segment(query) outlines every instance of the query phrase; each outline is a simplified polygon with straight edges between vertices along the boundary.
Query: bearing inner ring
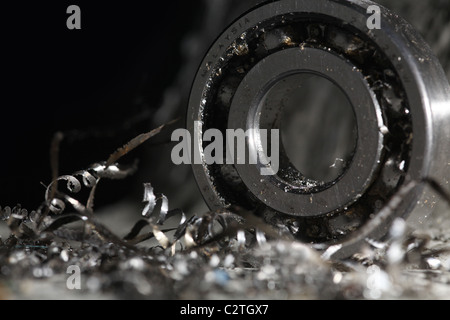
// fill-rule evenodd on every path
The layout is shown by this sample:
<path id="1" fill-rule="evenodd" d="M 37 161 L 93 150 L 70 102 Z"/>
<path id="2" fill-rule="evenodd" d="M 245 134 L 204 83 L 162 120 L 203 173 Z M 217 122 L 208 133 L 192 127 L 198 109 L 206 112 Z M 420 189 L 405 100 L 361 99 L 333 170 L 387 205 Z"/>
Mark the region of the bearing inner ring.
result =
<path id="1" fill-rule="evenodd" d="M 384 126 L 378 101 L 364 77 L 351 62 L 331 52 L 309 47 L 284 49 L 263 59 L 248 72 L 237 89 L 231 105 L 227 127 L 235 129 L 254 129 L 255 134 L 248 139 L 249 147 L 258 150 L 258 163 L 255 165 L 247 163 L 234 165 L 246 186 L 265 204 L 277 211 L 297 216 L 313 216 L 320 215 L 346 207 L 357 200 L 366 190 L 372 181 L 374 173 L 378 170 L 383 144 L 383 134 L 378 130 Z M 328 79 L 340 87 L 347 96 L 355 113 L 357 125 L 357 143 L 353 158 L 345 173 L 335 180 L 328 183 L 313 182 L 300 179 L 297 184 L 282 178 L 279 174 L 261 176 L 260 169 L 267 160 L 261 163 L 261 159 L 267 157 L 261 147 L 259 134 L 262 122 L 267 124 L 274 123 L 280 109 L 264 110 L 262 103 L 266 94 L 274 84 L 295 73 L 313 73 Z"/>

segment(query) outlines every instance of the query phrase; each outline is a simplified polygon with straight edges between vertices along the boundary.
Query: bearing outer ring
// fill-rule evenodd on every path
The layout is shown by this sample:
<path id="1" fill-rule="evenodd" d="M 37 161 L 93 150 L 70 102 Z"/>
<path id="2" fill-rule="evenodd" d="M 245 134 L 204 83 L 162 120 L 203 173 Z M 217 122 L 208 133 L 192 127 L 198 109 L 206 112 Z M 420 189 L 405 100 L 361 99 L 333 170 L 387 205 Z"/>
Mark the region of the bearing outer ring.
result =
<path id="1" fill-rule="evenodd" d="M 357 56 L 352 61 L 368 80 L 383 110 L 383 117 L 390 131 L 390 140 L 403 140 L 399 147 L 403 150 L 393 157 L 385 148 L 381 168 L 375 180 L 365 194 L 354 203 L 353 208 L 337 214 L 330 212 L 318 218 L 300 220 L 300 224 L 322 226 L 332 223 L 332 219 L 343 219 L 349 226 L 341 238 L 337 227 L 332 233 L 312 239 L 309 235 L 304 240 L 322 244 L 324 248 L 335 243 L 341 247 L 334 256 L 341 257 L 350 255 L 367 238 L 377 239 L 385 235 L 392 221 L 397 217 L 406 218 L 416 212 L 423 218 L 429 213 L 428 200 L 432 195 L 424 193 L 423 184 L 405 194 L 401 204 L 381 219 L 371 219 L 378 214 L 372 200 L 378 197 L 385 205 L 401 186 L 410 181 L 421 181 L 425 178 L 433 179 L 445 189 L 449 191 L 449 165 L 447 157 L 450 150 L 450 88 L 442 68 L 428 46 L 412 27 L 402 19 L 381 6 L 382 30 L 369 30 L 366 26 L 368 6 L 374 4 L 369 1 L 283 0 L 261 5 L 235 21 L 213 44 L 200 67 L 192 88 L 187 117 L 187 126 L 194 138 L 194 152 L 201 155 L 203 150 L 202 133 L 208 128 L 214 126 L 222 130 L 226 128 L 228 107 L 216 101 L 232 100 L 235 92 L 226 92 L 234 85 L 227 85 L 236 82 L 235 89 L 243 78 L 236 74 L 227 74 L 227 68 L 235 68 L 237 59 L 248 55 L 254 48 L 246 37 L 256 34 L 254 41 L 264 33 L 271 32 L 278 27 L 283 31 L 289 30 L 286 26 L 295 19 L 303 26 L 301 33 L 306 34 L 303 40 L 279 38 L 284 41 L 279 47 L 267 49 L 267 55 L 294 46 L 310 46 L 324 50 L 330 49 L 347 58 Z M 253 204 L 258 212 L 263 204 L 254 201 L 254 195 L 240 183 L 231 183 L 228 176 L 223 173 L 224 166 L 214 167 L 195 163 L 192 170 L 207 204 L 212 210 L 234 205 Z M 389 91 L 385 84 L 381 84 L 382 88 L 375 88 L 382 72 L 389 71 L 390 86 L 395 88 L 402 102 L 402 110 L 409 113 L 409 121 L 403 116 L 404 126 L 398 139 L 396 130 L 395 118 L 385 102 L 384 95 Z M 364 41 L 363 45 L 353 51 L 321 41 L 330 30 L 342 32 L 344 38 L 354 34 L 357 41 L 350 41 L 352 45 L 358 45 L 358 41 Z M 246 75 L 253 66 L 251 59 L 238 65 Z M 397 160 L 403 160 L 403 172 L 396 175 L 391 172 L 398 170 L 391 165 Z M 357 217 L 364 211 L 365 218 L 355 224 L 346 217 L 353 215 Z M 366 60 L 380 64 L 371 69 Z M 319 31 L 316 39 L 311 29 L 316 26 Z M 366 56 L 367 52 L 378 56 L 372 60 Z M 194 128 L 194 121 L 200 121 L 201 127 Z M 390 186 L 389 192 L 382 192 L 384 186 Z M 299 228 L 301 236 L 309 230 Z M 394 182 L 389 182 L 390 176 L 395 176 Z M 385 147 L 389 145 L 389 141 L 385 141 Z M 241 203 L 240 197 L 247 199 Z M 256 64 L 258 59 L 252 56 Z"/>

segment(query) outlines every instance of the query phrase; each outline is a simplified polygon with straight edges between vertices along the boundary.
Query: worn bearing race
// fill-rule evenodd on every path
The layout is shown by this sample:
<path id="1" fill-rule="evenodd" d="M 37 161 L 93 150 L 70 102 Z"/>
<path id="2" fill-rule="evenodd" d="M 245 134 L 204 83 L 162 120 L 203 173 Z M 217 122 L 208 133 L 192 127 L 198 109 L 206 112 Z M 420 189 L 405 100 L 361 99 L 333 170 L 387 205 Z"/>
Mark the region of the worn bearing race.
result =
<path id="1" fill-rule="evenodd" d="M 375 219 L 381 208 L 408 182 L 432 178 L 444 188 L 449 189 L 449 166 L 446 157 L 449 151 L 450 127 L 450 88 L 441 67 L 429 48 L 413 28 L 400 17 L 381 7 L 381 29 L 368 29 L 367 25 L 369 1 L 285 0 L 263 4 L 236 20 L 213 44 L 200 67 L 192 88 L 187 115 L 187 127 L 193 136 L 195 152 L 201 155 L 208 142 L 203 140 L 202 135 L 209 128 L 220 129 L 224 135 L 227 128 L 258 128 L 261 124 L 261 101 L 270 87 L 288 74 L 302 72 L 319 74 L 337 84 L 350 100 L 357 119 L 358 143 L 349 168 L 337 179 L 328 183 L 312 183 L 299 175 L 290 180 L 281 174 L 263 177 L 256 175 L 256 165 L 206 164 L 193 164 L 194 175 L 208 206 L 213 210 L 234 205 L 249 209 L 271 221 L 281 222 L 301 240 L 326 246 L 334 244 L 341 245 L 340 255 L 349 255 L 364 239 L 381 237 L 386 234 L 390 224 L 396 217 L 406 218 L 420 207 L 422 217 L 428 214 L 424 199 L 429 197 L 420 185 L 404 196 L 403 202 L 382 219 Z"/>

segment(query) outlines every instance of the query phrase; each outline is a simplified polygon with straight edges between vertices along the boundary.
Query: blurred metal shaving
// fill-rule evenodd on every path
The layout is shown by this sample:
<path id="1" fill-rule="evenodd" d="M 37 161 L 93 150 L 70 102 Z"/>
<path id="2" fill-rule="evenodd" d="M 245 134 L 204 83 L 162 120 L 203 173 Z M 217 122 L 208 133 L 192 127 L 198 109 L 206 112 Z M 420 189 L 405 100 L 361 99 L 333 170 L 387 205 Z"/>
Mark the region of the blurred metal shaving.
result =
<path id="1" fill-rule="evenodd" d="M 69 265 L 78 265 L 82 271 L 84 292 L 97 295 L 112 294 L 119 298 L 142 298 L 187 299 L 222 298 L 309 299 L 386 299 L 409 298 L 450 298 L 450 238 L 444 229 L 433 236 L 413 234 L 400 218 L 394 223 L 390 232 L 393 236 L 389 242 L 375 242 L 368 239 L 366 247 L 350 259 L 343 261 L 328 260 L 335 248 L 331 247 L 321 255 L 306 244 L 269 237 L 257 228 L 246 226 L 245 220 L 239 219 L 230 212 L 209 212 L 200 217 L 196 216 L 184 220 L 182 211 L 170 211 L 173 217 L 180 217 L 178 228 L 164 229 L 165 220 L 159 218 L 162 228 L 154 224 L 152 219 L 142 219 L 137 222 L 128 235 L 121 239 L 100 223 L 91 214 L 69 213 L 48 217 L 43 230 L 36 230 L 36 217 L 23 208 L 1 208 L 1 220 L 7 220 L 11 231 L 10 237 L 0 243 L 1 282 L 7 279 L 31 279 L 35 281 L 49 280 L 64 274 Z M 143 246 L 136 244 L 154 237 L 157 244 Z M 140 236 L 139 234 L 145 226 L 150 226 L 150 232 Z M 76 221 L 82 222 L 81 226 L 69 226 Z M 159 215 L 156 210 L 149 215 Z M 10 291 L 20 290 L 13 286 Z"/>

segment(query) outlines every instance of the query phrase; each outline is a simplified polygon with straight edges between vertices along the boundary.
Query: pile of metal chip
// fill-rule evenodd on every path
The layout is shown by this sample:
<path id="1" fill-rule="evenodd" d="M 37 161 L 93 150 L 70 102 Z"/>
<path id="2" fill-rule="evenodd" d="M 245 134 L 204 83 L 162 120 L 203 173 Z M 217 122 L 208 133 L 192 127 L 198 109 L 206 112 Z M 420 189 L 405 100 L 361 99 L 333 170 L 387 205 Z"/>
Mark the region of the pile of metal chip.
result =
<path id="1" fill-rule="evenodd" d="M 413 232 L 401 218 L 393 222 L 389 242 L 379 242 L 369 239 L 360 252 L 345 260 L 332 260 L 330 249 L 320 253 L 309 245 L 296 241 L 292 234 L 294 230 L 283 224 L 268 223 L 254 214 L 238 207 L 188 216 L 180 209 L 169 210 L 169 199 L 163 194 L 155 193 L 151 183 L 144 184 L 142 212 L 136 223 L 122 237 L 104 224 L 94 210 L 94 197 L 99 181 L 103 179 L 123 179 L 135 172 L 136 166 L 123 167 L 115 161 L 163 129 L 163 126 L 135 138 L 112 154 L 107 161 L 94 164 L 88 169 L 57 177 L 47 187 L 43 204 L 35 210 L 29 211 L 20 207 L 0 207 L 0 232 L 6 225 L 9 236 L 0 239 L 0 298 L 58 299 L 62 298 L 187 299 L 385 299 L 415 298 L 450 299 L 450 210 L 444 205 L 439 215 L 441 221 L 425 228 L 423 233 Z M 120 213 L 128 217 L 129 209 Z"/>
<path id="2" fill-rule="evenodd" d="M 169 299 L 376 299 L 446 299 L 450 298 L 450 229 L 432 229 L 421 235 L 412 233 L 401 219 L 395 221 L 391 230 L 391 240 L 383 244 L 367 239 L 367 246 L 348 260 L 331 261 L 326 252 L 321 255 L 309 246 L 289 239 L 284 229 L 268 228 L 251 217 L 245 218 L 230 211 L 214 212 L 187 218 L 181 210 L 168 211 L 168 199 L 163 195 L 155 195 L 149 183 L 144 188 L 144 206 L 142 217 L 125 237 L 120 238 L 97 220 L 95 215 L 71 197 L 75 210 L 68 213 L 50 213 L 42 219 L 45 207 L 30 212 L 19 207 L 1 209 L 1 219 L 10 227 L 11 235 L 0 242 L 0 297 L 5 298 L 84 298 Z M 166 228 L 170 221 L 177 227 Z"/>

